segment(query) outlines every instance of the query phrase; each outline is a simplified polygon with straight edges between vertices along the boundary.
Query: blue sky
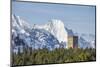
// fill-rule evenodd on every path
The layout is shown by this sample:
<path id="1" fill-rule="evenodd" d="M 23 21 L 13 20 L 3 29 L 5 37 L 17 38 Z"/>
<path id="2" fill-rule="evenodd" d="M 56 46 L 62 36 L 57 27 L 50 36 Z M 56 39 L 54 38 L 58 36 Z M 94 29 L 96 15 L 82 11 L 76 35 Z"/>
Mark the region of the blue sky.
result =
<path id="1" fill-rule="evenodd" d="M 31 24 L 44 24 L 48 22 L 49 20 L 54 19 L 58 19 L 62 20 L 67 28 L 71 29 L 75 32 L 82 34 L 82 33 L 91 34 L 95 34 L 95 6 L 84 6 L 74 5 L 70 5 L 66 4 L 68 5 L 57 4 L 53 4 L 39 3 L 22 2 L 14 2 L 16 1 L 12 2 L 12 13 L 18 16 L 19 16 Z"/>

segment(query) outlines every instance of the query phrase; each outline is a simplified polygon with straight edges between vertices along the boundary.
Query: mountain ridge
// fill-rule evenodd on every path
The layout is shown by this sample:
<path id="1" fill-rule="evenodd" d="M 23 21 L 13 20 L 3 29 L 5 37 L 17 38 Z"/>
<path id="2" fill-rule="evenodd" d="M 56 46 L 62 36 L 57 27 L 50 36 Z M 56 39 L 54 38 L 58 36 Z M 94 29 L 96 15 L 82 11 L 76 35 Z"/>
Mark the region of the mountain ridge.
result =
<path id="1" fill-rule="evenodd" d="M 28 47 L 32 46 L 35 46 L 35 47 L 33 47 L 33 49 L 38 49 L 36 48 L 35 48 L 36 46 L 39 48 L 40 48 L 40 45 L 43 49 L 45 47 L 49 49 L 50 50 L 51 50 L 55 48 L 67 48 L 68 44 L 68 36 L 74 36 L 75 34 L 72 29 L 68 29 L 68 28 L 64 26 L 64 24 L 61 20 L 53 19 L 52 20 L 48 22 L 48 24 L 41 25 L 33 24 L 33 26 L 32 26 L 29 24 L 24 20 L 18 16 L 12 15 L 12 45 L 15 45 L 13 46 L 17 45 L 17 44 L 22 46 L 24 42 L 25 45 L 26 43 Z M 86 41 L 83 36 L 79 36 L 78 38 L 79 42 L 78 42 L 82 49 L 83 48 L 87 48 L 85 47 L 91 48 L 91 46 L 93 46 L 93 48 L 95 48 L 93 44 L 94 44 L 95 41 L 90 42 L 92 43 Z M 22 47 L 16 46 L 18 47 L 17 49 L 18 51 L 18 48 L 22 49 Z M 35 43 L 31 42 L 33 41 L 37 41 Z M 45 46 L 43 44 L 49 44 Z M 50 41 L 52 44 L 53 45 L 50 45 Z M 17 43 L 18 41 L 19 43 L 19 44 Z M 13 48 L 16 49 L 16 47 Z M 89 45 L 91 44 L 93 45 Z M 36 33 L 38 34 L 35 34 Z M 36 38 L 38 39 L 35 39 Z M 44 41 L 41 41 L 42 40 Z M 52 49 L 51 48 L 52 46 Z"/>
<path id="2" fill-rule="evenodd" d="M 68 40 L 67 39 L 68 35 L 65 29 L 63 22 L 61 20 L 53 19 L 52 20 L 48 22 L 49 23 L 41 26 L 42 25 L 38 25 L 40 26 L 36 25 L 32 28 L 43 29 L 44 29 L 48 31 L 56 37 L 60 43 L 62 42 L 66 42 L 67 45 Z"/>

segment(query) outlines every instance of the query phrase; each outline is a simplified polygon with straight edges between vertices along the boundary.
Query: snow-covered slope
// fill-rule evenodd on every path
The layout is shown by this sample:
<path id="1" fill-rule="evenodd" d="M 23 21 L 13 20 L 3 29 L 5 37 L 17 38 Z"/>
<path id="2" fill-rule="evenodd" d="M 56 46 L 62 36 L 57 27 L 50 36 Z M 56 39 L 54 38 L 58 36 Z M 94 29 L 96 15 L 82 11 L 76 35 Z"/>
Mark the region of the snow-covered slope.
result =
<path id="1" fill-rule="evenodd" d="M 18 16 L 12 15 L 12 47 L 14 51 L 14 52 L 18 51 L 19 47 L 20 48 L 22 49 L 23 45 L 28 44 L 26 45 L 30 45 L 30 41 L 29 43 L 30 38 L 29 35 L 30 37 L 29 31 L 31 31 L 31 25 L 30 25 Z"/>
<path id="2" fill-rule="evenodd" d="M 31 47 L 32 45 L 33 49 L 39 49 L 46 48 L 50 50 L 52 50 L 56 48 L 60 48 L 60 44 L 56 38 L 50 33 L 47 31 L 43 29 L 32 29 L 32 31 L 30 33 L 31 37 L 30 35 L 31 41 L 31 45 L 32 43 Z"/>
<path id="3" fill-rule="evenodd" d="M 81 48 L 95 48 L 95 35 L 91 34 L 82 34 L 77 36 L 79 36 L 79 44 Z"/>
<path id="4" fill-rule="evenodd" d="M 68 39 L 66 38 L 68 38 L 68 34 L 66 30 L 65 31 L 65 27 L 62 21 L 61 20 L 53 19 L 49 21 L 48 24 L 42 25 L 34 25 L 33 28 L 36 29 L 44 29 L 49 32 L 53 35 L 54 35 L 55 39 L 56 37 L 57 39 L 60 43 L 62 42 L 66 43 L 67 46 Z"/>
<path id="5" fill-rule="evenodd" d="M 62 42 L 60 44 L 57 37 L 56 39 L 56 34 L 61 31 L 57 31 L 59 28 L 60 30 L 60 27 L 56 26 L 56 27 L 54 27 L 55 25 L 53 23 L 51 24 L 49 25 L 43 25 L 49 28 L 44 29 L 46 28 L 43 28 L 43 26 L 40 26 L 36 27 L 35 25 L 35 28 L 32 28 L 31 25 L 30 25 L 22 19 L 20 17 L 13 15 L 12 16 L 12 47 L 14 52 L 18 52 L 18 50 L 19 48 L 21 52 L 22 52 L 24 48 L 28 47 L 32 47 L 32 49 L 39 49 L 46 48 L 50 50 L 57 48 L 65 48 L 66 44 Z M 63 41 L 63 37 L 62 39 L 59 40 Z M 54 25 L 52 27 L 52 24 Z M 60 33 L 60 35 L 59 38 L 61 35 Z M 58 29 L 56 28 L 58 27 Z M 52 28 L 54 29 L 51 29 Z M 47 30 L 48 29 L 50 30 Z"/>
<path id="6" fill-rule="evenodd" d="M 95 48 L 95 41 L 94 40 L 92 41 L 86 41 L 82 36 L 80 37 L 79 37 L 78 41 L 80 48 L 85 48 L 83 49 L 88 48 Z"/>
<path id="7" fill-rule="evenodd" d="M 93 48 L 97 48 L 96 47 L 95 43 L 96 45 L 95 40 L 94 40 L 89 43 L 91 43 L 91 47 Z"/>
<path id="8" fill-rule="evenodd" d="M 13 34 L 18 33 L 24 34 L 28 36 L 29 36 L 28 30 L 29 32 L 31 30 L 31 26 L 26 22 L 23 20 L 18 16 L 12 15 L 12 32 Z"/>

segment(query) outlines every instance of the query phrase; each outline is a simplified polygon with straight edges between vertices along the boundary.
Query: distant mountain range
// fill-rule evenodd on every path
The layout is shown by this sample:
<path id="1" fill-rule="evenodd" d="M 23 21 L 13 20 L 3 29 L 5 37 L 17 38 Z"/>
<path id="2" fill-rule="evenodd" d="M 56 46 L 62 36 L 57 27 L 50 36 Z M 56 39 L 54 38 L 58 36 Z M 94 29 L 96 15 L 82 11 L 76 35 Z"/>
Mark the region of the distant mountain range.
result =
<path id="1" fill-rule="evenodd" d="M 53 19 L 52 20 L 47 23 L 49 24 L 39 25 L 35 24 L 31 25 L 24 20 L 18 16 L 12 15 L 12 44 L 13 50 L 14 52 L 18 52 L 19 47 L 20 48 L 22 52 L 23 48 L 28 47 L 32 47 L 32 49 L 41 49 L 46 48 L 50 50 L 52 50 L 56 48 L 67 48 L 68 44 L 67 46 L 68 42 L 68 36 L 72 36 L 76 35 L 73 31 L 72 29 L 68 29 L 68 28 L 64 26 L 63 22 L 61 20 Z M 81 49 L 82 48 L 95 48 L 95 36 L 91 34 L 91 37 L 90 35 L 88 36 L 85 34 L 81 34 L 83 35 L 79 35 L 78 38 L 78 43 Z"/>

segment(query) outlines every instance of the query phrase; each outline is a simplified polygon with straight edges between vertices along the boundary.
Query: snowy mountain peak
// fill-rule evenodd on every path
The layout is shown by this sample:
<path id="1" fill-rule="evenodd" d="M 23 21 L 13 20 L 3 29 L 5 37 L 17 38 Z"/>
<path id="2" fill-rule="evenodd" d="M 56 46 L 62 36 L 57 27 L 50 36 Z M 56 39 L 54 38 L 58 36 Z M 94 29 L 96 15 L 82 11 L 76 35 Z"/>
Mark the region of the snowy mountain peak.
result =
<path id="1" fill-rule="evenodd" d="M 56 26 L 58 25 L 59 27 L 59 25 L 64 27 L 64 25 L 62 21 L 58 19 L 54 19 L 50 20 L 50 23 L 48 23 Z"/>
<path id="2" fill-rule="evenodd" d="M 56 37 L 54 38 L 58 38 L 57 39 L 60 43 L 63 42 L 67 44 L 68 38 L 67 40 L 68 36 L 67 38 L 68 34 L 67 31 L 65 29 L 64 24 L 61 20 L 53 19 L 49 21 L 48 24 L 40 25 L 34 25 L 34 27 L 32 28 L 37 29 L 43 29 L 49 32 L 54 36 Z"/>
<path id="3" fill-rule="evenodd" d="M 37 49 L 48 48 L 50 50 L 57 48 L 64 47 L 62 43 L 61 45 L 58 40 L 55 36 L 51 35 L 53 34 L 51 33 L 47 30 L 45 30 L 47 26 L 48 29 L 50 29 L 52 28 L 46 25 L 41 25 L 43 26 L 38 25 L 34 25 L 34 27 L 37 29 L 32 28 L 34 29 L 29 28 L 30 26 L 27 22 L 18 16 L 12 15 L 12 43 L 14 52 L 16 52 L 17 54 L 18 49 L 22 50 L 27 47 L 32 47 L 32 49 Z"/>
<path id="4" fill-rule="evenodd" d="M 12 32 L 15 36 L 16 33 L 20 34 L 18 33 L 24 34 L 28 36 L 29 36 L 29 33 L 27 32 L 31 31 L 31 27 L 32 28 L 30 24 L 29 24 L 20 17 L 13 14 L 12 17 Z"/>

